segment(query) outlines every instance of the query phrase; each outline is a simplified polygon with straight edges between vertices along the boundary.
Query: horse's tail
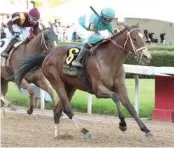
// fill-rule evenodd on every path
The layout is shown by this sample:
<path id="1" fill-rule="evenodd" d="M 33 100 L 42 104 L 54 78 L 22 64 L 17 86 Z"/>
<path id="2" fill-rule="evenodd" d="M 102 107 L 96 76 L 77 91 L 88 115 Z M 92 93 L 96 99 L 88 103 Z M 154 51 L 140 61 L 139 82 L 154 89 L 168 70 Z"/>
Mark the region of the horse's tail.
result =
<path id="1" fill-rule="evenodd" d="M 21 62 L 21 66 L 19 70 L 15 73 L 15 82 L 17 85 L 20 91 L 21 87 L 21 83 L 23 78 L 26 74 L 26 73 L 30 71 L 34 68 L 38 68 L 41 67 L 42 64 L 46 56 L 44 55 L 33 55 L 29 56 L 25 56 L 23 60 Z"/>

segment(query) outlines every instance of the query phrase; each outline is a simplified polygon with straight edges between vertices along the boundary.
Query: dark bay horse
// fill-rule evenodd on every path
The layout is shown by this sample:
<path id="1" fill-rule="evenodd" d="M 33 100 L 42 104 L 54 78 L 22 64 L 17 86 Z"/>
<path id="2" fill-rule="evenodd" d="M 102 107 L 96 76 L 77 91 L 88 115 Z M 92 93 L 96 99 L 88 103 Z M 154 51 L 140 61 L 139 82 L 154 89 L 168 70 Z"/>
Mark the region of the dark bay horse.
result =
<path id="1" fill-rule="evenodd" d="M 5 98 L 4 97 L 7 92 L 7 87 L 9 80 L 10 73 L 12 74 L 16 72 L 20 67 L 20 63 L 22 58 L 26 55 L 36 54 L 42 54 L 45 52 L 50 52 L 53 47 L 55 47 L 53 36 L 51 31 L 52 30 L 48 28 L 40 31 L 38 33 L 35 37 L 31 39 L 27 39 L 20 45 L 14 50 L 9 61 L 8 67 L 6 66 L 2 66 L 1 64 L 1 85 L 2 101 L 6 101 L 4 100 Z M 33 111 L 34 101 L 34 97 L 35 93 L 33 88 L 32 87 L 29 83 L 33 83 L 37 86 L 41 88 L 49 93 L 53 101 L 53 104 L 56 105 L 56 97 L 54 92 L 51 86 L 48 81 L 43 74 L 41 68 L 37 68 L 39 69 L 33 70 L 34 71 L 28 73 L 22 81 L 22 88 L 26 89 L 29 93 L 30 97 L 30 103 L 29 108 L 27 111 L 28 114 L 31 114 Z"/>
<path id="2" fill-rule="evenodd" d="M 151 61 L 151 56 L 149 51 L 146 46 L 143 35 L 138 27 L 132 26 L 126 28 L 118 34 L 114 36 L 110 39 L 101 43 L 94 49 L 93 53 L 89 56 L 84 69 L 85 69 L 88 81 L 91 87 L 92 93 L 98 98 L 112 98 L 117 107 L 120 121 L 119 125 L 120 131 L 126 131 L 127 127 L 124 116 L 121 110 L 120 103 L 121 102 L 131 115 L 135 119 L 141 130 L 141 131 L 145 132 L 145 136 L 152 136 L 151 132 L 140 119 L 135 110 L 129 99 L 125 82 L 125 73 L 124 69 L 123 64 L 128 54 L 131 53 L 138 57 L 141 63 L 147 64 Z M 79 89 L 84 91 L 88 91 L 85 85 L 84 80 L 81 75 L 73 76 L 64 72 L 63 71 L 63 66 L 66 64 L 64 63 L 72 61 L 73 57 L 79 50 L 73 46 L 61 46 L 63 47 L 58 47 L 46 56 L 33 55 L 33 56 L 26 57 L 22 64 L 22 66 L 15 77 L 16 82 L 19 88 L 20 88 L 21 81 L 25 74 L 33 68 L 37 66 L 42 66 L 43 73 L 48 80 L 56 91 L 60 99 L 59 102 L 54 110 L 55 132 L 55 137 L 59 137 L 59 127 L 60 117 L 63 111 L 67 114 L 69 118 L 73 120 L 78 128 L 84 135 L 88 137 L 92 137 L 92 134 L 85 128 L 80 128 L 74 114 L 70 103 L 73 95 L 76 89 Z M 67 55 L 69 52 L 69 56 Z M 68 68 L 72 68 L 71 66 Z M 79 69 L 75 69 L 78 71 Z"/>

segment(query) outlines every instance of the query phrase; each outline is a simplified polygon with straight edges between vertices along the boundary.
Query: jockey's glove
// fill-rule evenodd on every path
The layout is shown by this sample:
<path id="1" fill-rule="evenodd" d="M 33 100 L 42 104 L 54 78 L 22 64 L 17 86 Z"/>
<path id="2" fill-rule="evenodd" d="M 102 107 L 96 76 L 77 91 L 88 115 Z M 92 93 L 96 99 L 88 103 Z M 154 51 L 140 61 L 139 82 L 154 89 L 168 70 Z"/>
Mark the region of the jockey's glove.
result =
<path id="1" fill-rule="evenodd" d="M 9 31 L 11 32 L 11 33 L 14 37 L 15 33 L 13 29 Z"/>

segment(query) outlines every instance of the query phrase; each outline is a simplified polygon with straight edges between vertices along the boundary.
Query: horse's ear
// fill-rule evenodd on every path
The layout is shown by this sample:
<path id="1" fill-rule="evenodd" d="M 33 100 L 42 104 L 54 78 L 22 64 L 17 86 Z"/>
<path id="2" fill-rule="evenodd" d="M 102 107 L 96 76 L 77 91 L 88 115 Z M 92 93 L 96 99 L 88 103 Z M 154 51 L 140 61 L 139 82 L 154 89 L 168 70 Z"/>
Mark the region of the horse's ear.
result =
<path id="1" fill-rule="evenodd" d="M 49 34 L 48 30 L 45 30 L 44 33 L 45 38 L 47 39 L 49 36 Z"/>
<path id="2" fill-rule="evenodd" d="M 128 29 L 130 27 L 128 25 L 124 24 L 125 29 Z"/>
<path id="3" fill-rule="evenodd" d="M 137 22 L 136 27 L 139 28 L 139 23 L 138 24 Z"/>

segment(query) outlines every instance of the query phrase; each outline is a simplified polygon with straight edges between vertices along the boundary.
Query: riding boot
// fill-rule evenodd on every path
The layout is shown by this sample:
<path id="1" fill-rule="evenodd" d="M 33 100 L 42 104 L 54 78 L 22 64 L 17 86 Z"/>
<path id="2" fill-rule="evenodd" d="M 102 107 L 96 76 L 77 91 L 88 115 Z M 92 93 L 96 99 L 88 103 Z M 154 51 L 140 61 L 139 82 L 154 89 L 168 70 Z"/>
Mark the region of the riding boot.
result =
<path id="1" fill-rule="evenodd" d="M 90 49 L 90 45 L 87 43 L 85 43 L 83 47 L 80 51 L 76 59 L 72 62 L 72 66 L 79 67 L 81 67 L 82 69 L 83 66 L 81 62 L 81 59 L 85 56 L 86 52 Z"/>
<path id="2" fill-rule="evenodd" d="M 13 46 L 18 40 L 16 38 L 12 38 L 14 39 L 11 39 L 8 45 L 5 50 L 1 53 L 1 56 L 7 58 L 9 53 L 11 50 Z"/>

